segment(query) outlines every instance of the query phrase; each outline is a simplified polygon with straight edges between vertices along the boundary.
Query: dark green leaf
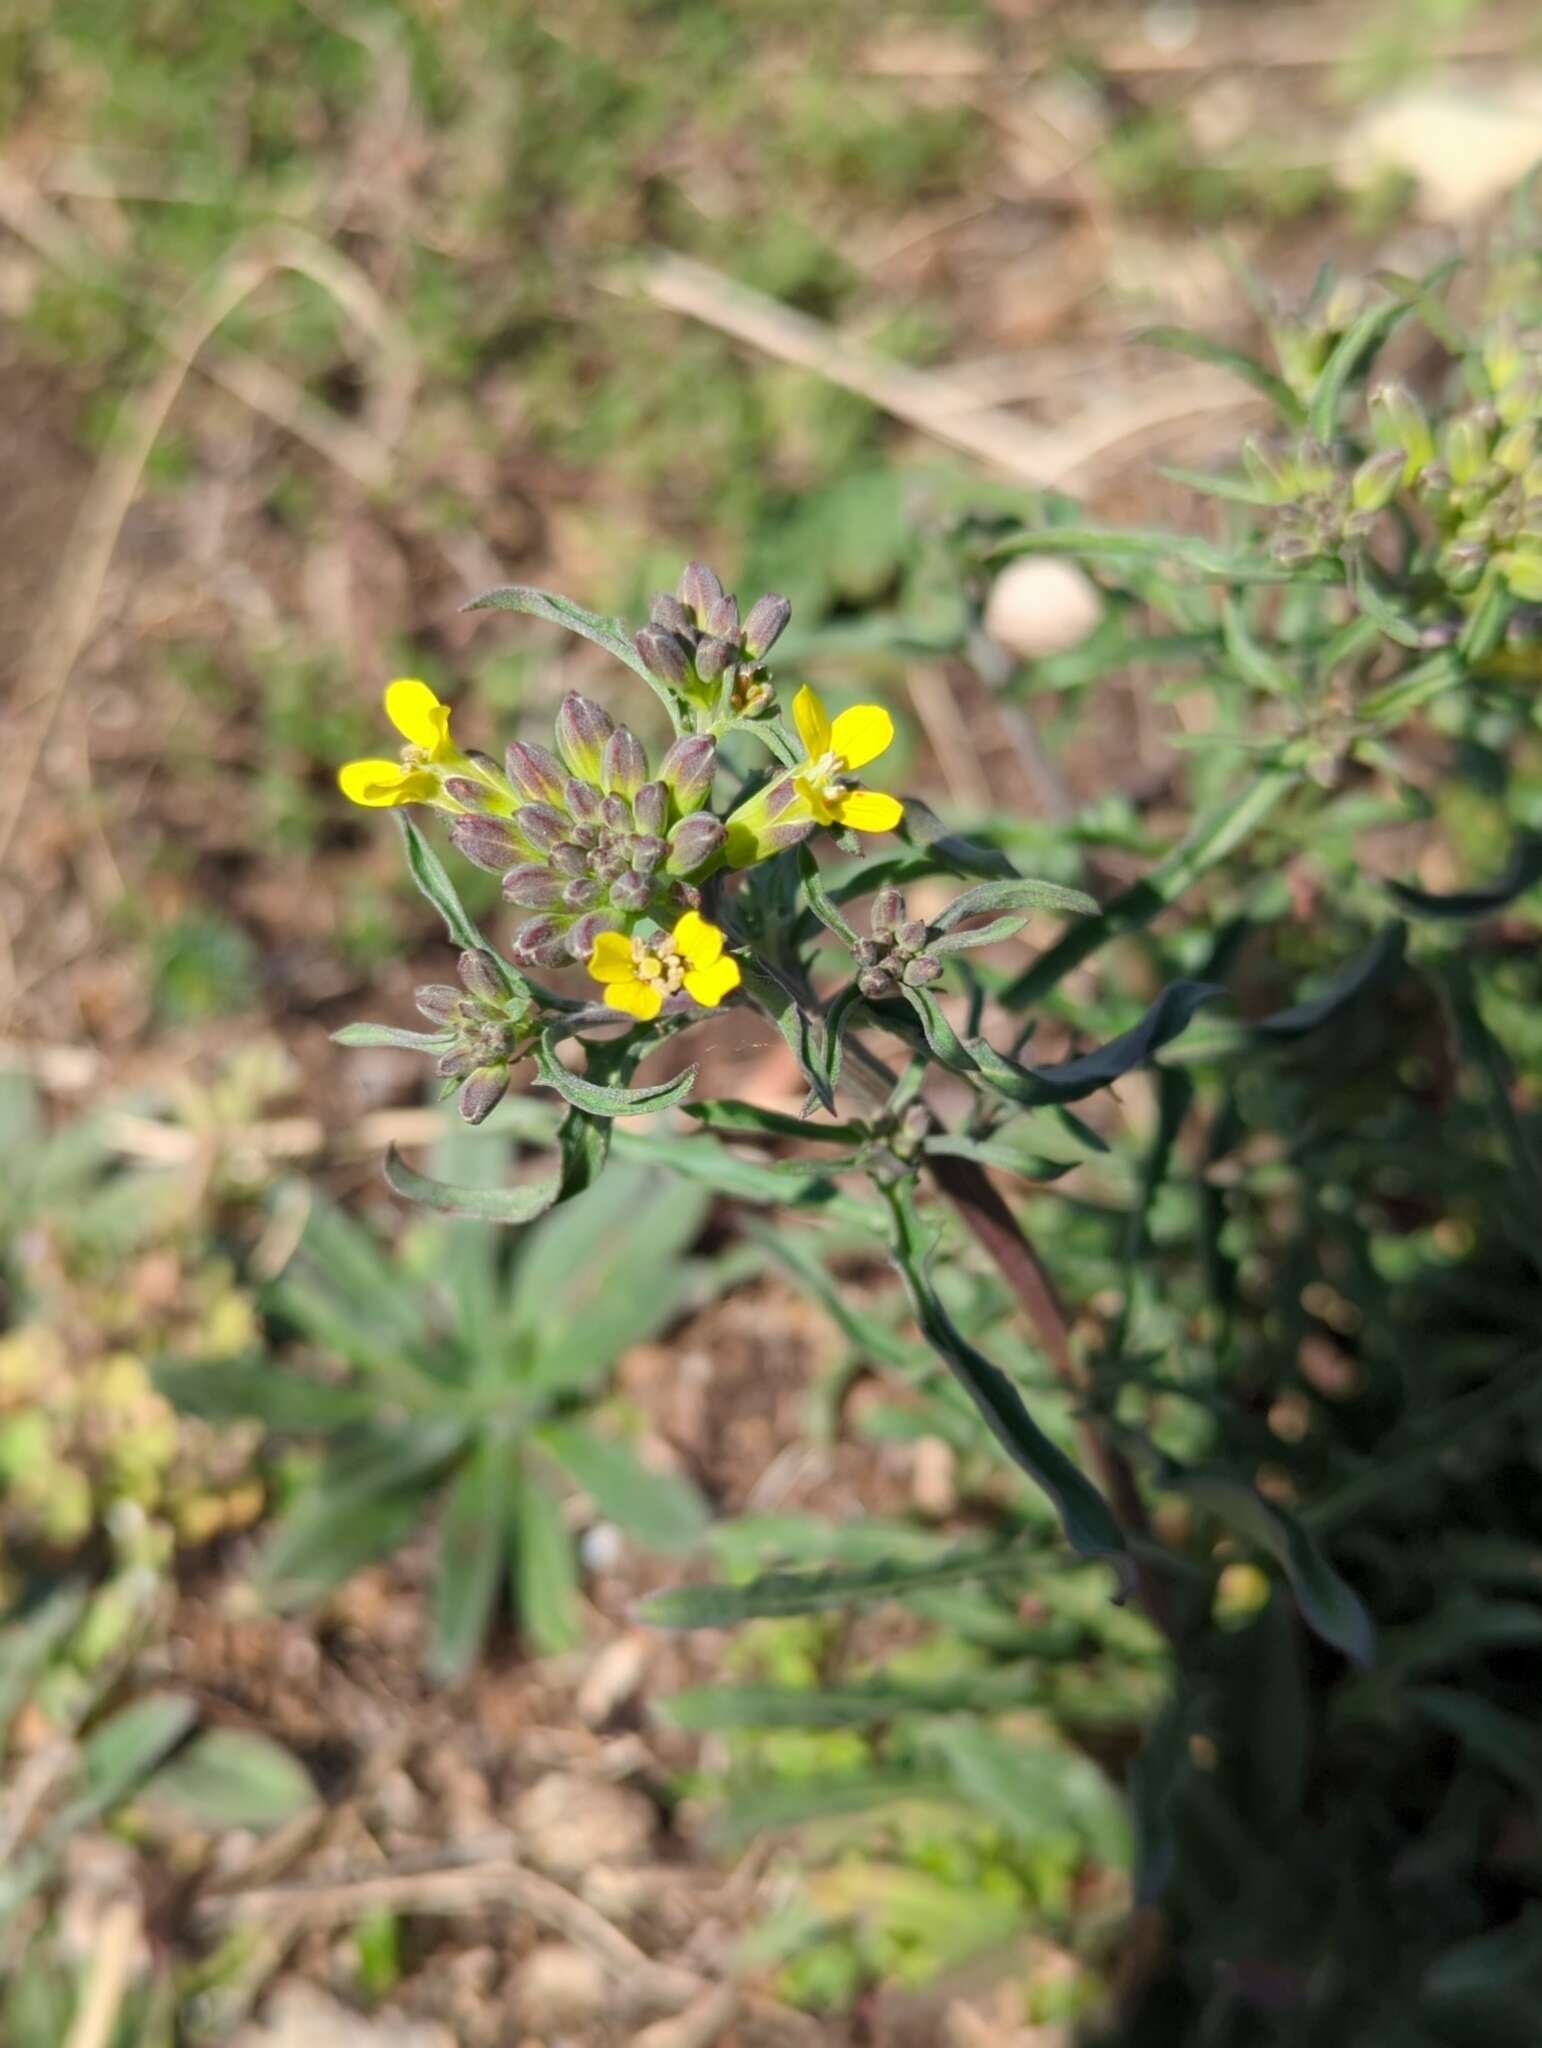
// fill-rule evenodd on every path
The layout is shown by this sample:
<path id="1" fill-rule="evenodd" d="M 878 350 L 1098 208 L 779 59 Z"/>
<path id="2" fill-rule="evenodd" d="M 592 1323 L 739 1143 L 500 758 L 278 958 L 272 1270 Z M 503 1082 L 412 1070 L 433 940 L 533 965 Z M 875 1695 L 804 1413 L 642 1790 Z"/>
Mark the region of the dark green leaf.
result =
<path id="1" fill-rule="evenodd" d="M 110 1810 L 131 1794 L 151 1770 L 182 1740 L 197 1718 L 197 1703 L 181 1694 L 155 1693 L 130 1703 L 92 1731 L 81 1751 L 87 1790 L 68 1808 L 69 1829 L 65 1829 L 61 1815 L 59 1832 L 71 1832 Z"/>
<path id="2" fill-rule="evenodd" d="M 1522 835 L 1503 874 L 1490 884 L 1444 894 L 1435 893 L 1394 881 L 1387 883 L 1388 890 L 1410 915 L 1435 920 L 1461 920 L 1481 918 L 1503 909 L 1542 880 L 1542 835 Z"/>
<path id="3" fill-rule="evenodd" d="M 252 1417 L 280 1435 L 320 1433 L 368 1419 L 380 1411 L 378 1389 L 321 1382 L 275 1366 L 266 1356 L 187 1365 L 155 1363 L 152 1374 L 158 1389 L 181 1413 L 221 1421 Z"/>
<path id="4" fill-rule="evenodd" d="M 674 1694 L 657 1703 L 659 1716 L 675 1726 L 696 1730 L 860 1727 L 912 1716 L 1007 1710 L 1036 1700 L 1038 1674 L 1034 1666 L 1005 1667 L 932 1683 L 879 1679 L 857 1683 L 796 1688 L 771 1685 L 707 1686 Z"/>
<path id="5" fill-rule="evenodd" d="M 399 1196 L 441 1213 L 506 1225 L 527 1225 L 553 1207 L 563 1193 L 561 1176 L 551 1176 L 502 1189 L 473 1186 L 459 1186 L 434 1180 L 407 1165 L 394 1145 L 388 1147 L 383 1167 L 386 1182 Z"/>
<path id="6" fill-rule="evenodd" d="M 1302 1523 L 1284 1509 L 1264 1500 L 1249 1484 L 1218 1474 L 1180 1473 L 1168 1483 L 1274 1559 L 1285 1574 L 1304 1620 L 1321 1638 L 1357 1664 L 1370 1665 L 1375 1651 L 1375 1631 L 1363 1602 L 1334 1569 Z"/>
<path id="7" fill-rule="evenodd" d="M 1524 1906 L 1516 1918 L 1505 1925 L 1449 1947 L 1433 1959 L 1424 1972 L 1423 1988 L 1430 1997 L 1460 1999 L 1485 1996 L 1524 1984 L 1535 1986 L 1542 1982 L 1542 1905 L 1534 1901 Z"/>
<path id="8" fill-rule="evenodd" d="M 917 797 L 906 795 L 903 818 L 896 832 L 909 844 L 923 850 L 934 867 L 962 875 L 975 875 L 987 878 L 1014 878 L 1016 872 L 1010 860 L 995 848 L 983 845 L 950 831 L 930 807 Z M 870 888 L 880 887 L 875 871 L 870 870 Z"/>
<path id="9" fill-rule="evenodd" d="M 1023 878 L 984 883 L 966 891 L 945 907 L 932 921 L 932 930 L 948 933 L 965 918 L 1001 911 L 1009 912 L 1042 909 L 1069 915 L 1095 915 L 1099 909 L 1096 901 L 1082 891 L 1047 881 Z"/>
<path id="10" fill-rule="evenodd" d="M 440 914 L 451 940 L 460 948 L 488 952 L 511 995 L 527 995 L 529 986 L 484 938 L 466 912 L 446 870 L 427 840 L 403 811 L 395 814 L 403 837 L 409 873 L 420 892 Z"/>
<path id="11" fill-rule="evenodd" d="M 823 1023 L 805 1004 L 800 994 L 764 962 L 742 968 L 743 985 L 752 1002 L 777 1026 L 821 1106 L 833 1114 L 836 1107 L 829 1079 Z"/>
<path id="12" fill-rule="evenodd" d="M 688 1104 L 685 1113 L 709 1129 L 735 1135 L 779 1137 L 855 1147 L 865 1142 L 868 1134 L 865 1125 L 823 1122 L 763 1109 L 738 1101 L 718 1100 Z"/>
<path id="13" fill-rule="evenodd" d="M 1019 1575 L 1024 1570 L 1024 1555 L 1016 1546 L 1001 1546 L 988 1550 L 960 1549 L 926 1562 L 889 1561 L 865 1569 L 768 1573 L 743 1585 L 685 1585 L 654 1595 L 640 1603 L 639 1617 L 656 1626 L 686 1629 L 735 1626 L 745 1620 L 806 1614 L 900 1598 L 916 1588 L 949 1585 L 972 1579 Z"/>
<path id="14" fill-rule="evenodd" d="M 826 890 L 817 862 L 808 845 L 798 848 L 799 867 L 808 904 L 820 921 L 849 946 L 854 946 L 858 935 Z"/>
<path id="15" fill-rule="evenodd" d="M 1226 993 L 1217 985 L 1184 979 L 1169 985 L 1135 1026 L 1103 1046 L 1065 1062 L 1042 1068 L 1028 1068 L 1005 1058 L 979 1038 L 968 1041 L 968 1051 L 986 1080 L 998 1091 L 1028 1105 L 1081 1100 L 1142 1065 L 1185 1030 L 1198 1008 Z"/>
<path id="16" fill-rule="evenodd" d="M 1381 931 L 1371 945 L 1353 959 L 1316 995 L 1250 1025 L 1250 1035 L 1259 1039 L 1278 1041 L 1295 1039 L 1315 1031 L 1347 1010 L 1367 989 L 1392 976 L 1402 963 L 1408 930 L 1401 922 L 1393 922 Z"/>

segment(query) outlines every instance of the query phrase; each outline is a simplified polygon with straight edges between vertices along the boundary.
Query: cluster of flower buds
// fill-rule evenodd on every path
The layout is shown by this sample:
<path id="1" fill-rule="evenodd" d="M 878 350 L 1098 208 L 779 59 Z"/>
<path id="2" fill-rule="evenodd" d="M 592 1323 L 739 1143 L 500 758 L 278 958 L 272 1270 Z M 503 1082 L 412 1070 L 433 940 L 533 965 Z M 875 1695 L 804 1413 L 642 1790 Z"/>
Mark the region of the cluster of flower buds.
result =
<path id="1" fill-rule="evenodd" d="M 458 1084 L 461 1115 L 471 1124 L 481 1123 L 500 1102 L 509 1084 L 511 1065 L 519 1055 L 520 1041 L 528 1036 L 535 1013 L 529 999 L 511 994 L 492 955 L 476 948 L 462 952 L 457 966 L 462 987 L 432 983 L 415 991 L 416 1008 L 451 1042 L 436 1064 L 439 1075 Z"/>
<path id="2" fill-rule="evenodd" d="M 1542 358 L 1505 327 L 1490 336 L 1481 357 L 1488 396 L 1445 420 L 1437 436 L 1412 393 L 1399 384 L 1384 385 L 1372 396 L 1371 411 L 1377 436 L 1402 465 L 1400 480 L 1434 523 L 1442 539 L 1436 567 L 1448 588 L 1462 596 L 1474 590 L 1492 567 L 1503 576 L 1513 596 L 1527 602 L 1542 601 Z"/>
<path id="3" fill-rule="evenodd" d="M 570 692 L 558 710 L 555 751 L 518 741 L 506 750 L 506 772 L 515 803 L 509 813 L 469 809 L 453 818 L 448 831 L 454 844 L 472 863 L 500 875 L 507 900 L 532 914 L 515 933 L 511 957 L 521 966 L 546 968 L 588 959 L 599 933 L 627 929 L 645 914 L 667 925 L 699 902 L 698 883 L 718 860 L 726 837 L 722 822 L 705 811 L 715 768 L 715 741 L 708 735 L 684 735 L 673 743 L 654 776 L 640 740 L 592 701 Z"/>
<path id="4" fill-rule="evenodd" d="M 1243 459 L 1258 499 L 1276 509 L 1276 524 L 1269 543 L 1270 555 L 1283 566 L 1331 555 L 1342 557 L 1362 547 L 1402 480 L 1403 461 L 1395 450 L 1381 450 L 1352 469 L 1339 463 L 1323 444 L 1306 438 L 1287 451 L 1271 449 L 1254 439 L 1244 444 Z"/>
<path id="5" fill-rule="evenodd" d="M 634 646 L 651 673 L 701 705 L 711 704 L 724 714 L 752 717 L 771 710 L 774 700 L 763 660 L 787 625 L 792 609 L 788 599 L 772 593 L 761 597 L 741 622 L 738 598 L 725 592 L 719 577 L 703 563 L 693 561 L 684 569 L 675 596 L 660 592 L 651 602 L 649 623 L 635 635 Z"/>
<path id="6" fill-rule="evenodd" d="M 1284 381 L 1304 406 L 1311 400 L 1325 365 L 1348 329 L 1373 304 L 1373 287 L 1358 277 L 1329 280 L 1314 290 L 1305 305 L 1278 310 L 1269 322 L 1269 337 Z"/>
<path id="7" fill-rule="evenodd" d="M 901 986 L 925 987 L 939 980 L 943 970 L 941 959 L 926 949 L 932 934 L 924 920 L 908 917 L 904 899 L 898 890 L 888 885 L 875 895 L 870 915 L 871 937 L 858 940 L 854 952 L 859 966 L 858 987 L 863 995 L 876 1001 L 896 994 Z"/>

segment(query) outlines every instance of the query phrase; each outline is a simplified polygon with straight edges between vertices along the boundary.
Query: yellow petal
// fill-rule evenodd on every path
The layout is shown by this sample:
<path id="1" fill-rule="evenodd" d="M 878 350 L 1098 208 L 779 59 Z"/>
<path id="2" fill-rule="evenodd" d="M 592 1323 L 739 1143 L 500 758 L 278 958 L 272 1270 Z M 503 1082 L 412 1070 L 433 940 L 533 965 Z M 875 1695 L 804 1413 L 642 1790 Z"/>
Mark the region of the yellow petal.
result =
<path id="1" fill-rule="evenodd" d="M 439 791 L 438 778 L 423 771 L 407 769 L 399 762 L 383 759 L 360 759 L 345 764 L 339 769 L 338 780 L 342 792 L 354 803 L 370 807 L 384 807 L 434 799 Z"/>
<path id="2" fill-rule="evenodd" d="M 733 958 L 725 956 L 708 966 L 696 966 L 684 974 L 684 988 L 699 1005 L 715 1008 L 734 989 L 739 986 L 741 978 L 739 966 Z"/>
<path id="3" fill-rule="evenodd" d="M 448 748 L 450 712 L 426 683 L 420 680 L 403 678 L 392 682 L 385 691 L 385 707 L 388 718 L 409 742 L 433 756 Z"/>
<path id="4" fill-rule="evenodd" d="M 588 971 L 593 978 L 602 983 L 614 983 L 635 978 L 636 972 L 630 939 L 622 932 L 606 931 L 597 935 L 587 963 Z"/>
<path id="5" fill-rule="evenodd" d="M 849 708 L 838 715 L 831 730 L 830 745 L 848 769 L 858 769 L 881 755 L 892 743 L 894 736 L 893 720 L 887 710 L 878 705 L 862 705 Z"/>
<path id="6" fill-rule="evenodd" d="M 604 999 L 606 1006 L 642 1021 L 650 1021 L 658 1015 L 663 1005 L 663 993 L 657 985 L 634 980 L 615 983 L 607 987 Z"/>
<path id="7" fill-rule="evenodd" d="M 903 818 L 903 806 L 897 799 L 885 793 L 857 789 L 845 795 L 836 806 L 836 814 L 842 825 L 861 832 L 883 832 L 895 830 Z"/>
<path id="8" fill-rule="evenodd" d="M 832 727 L 823 703 L 810 686 L 804 685 L 798 692 L 793 705 L 794 720 L 810 759 L 817 759 L 829 750 L 831 743 Z"/>
<path id="9" fill-rule="evenodd" d="M 681 955 L 692 968 L 704 968 L 713 965 L 723 953 L 725 942 L 723 932 L 692 910 L 686 912 L 677 923 L 672 934 Z"/>

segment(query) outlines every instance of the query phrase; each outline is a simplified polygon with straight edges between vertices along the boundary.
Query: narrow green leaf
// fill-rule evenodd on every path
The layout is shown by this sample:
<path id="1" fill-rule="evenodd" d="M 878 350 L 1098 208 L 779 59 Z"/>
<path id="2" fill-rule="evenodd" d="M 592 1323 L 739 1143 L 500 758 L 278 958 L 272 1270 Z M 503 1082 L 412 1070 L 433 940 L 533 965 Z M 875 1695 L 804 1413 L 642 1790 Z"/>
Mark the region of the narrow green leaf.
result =
<path id="1" fill-rule="evenodd" d="M 964 1794 L 1031 1848 L 1068 1833 L 1083 1840 L 1094 1859 L 1117 1868 L 1125 1867 L 1130 1858 L 1130 1830 L 1120 1798 L 1106 1775 L 1087 1755 L 1068 1747 L 1010 1737 L 978 1722 L 959 1718 L 928 1727 L 923 1738 L 923 1753 L 939 1757 Z"/>
<path id="2" fill-rule="evenodd" d="M 1442 894 L 1394 881 L 1386 883 L 1387 889 L 1410 915 L 1435 921 L 1478 919 L 1500 911 L 1542 881 L 1542 834 L 1524 834 L 1517 842 L 1512 857 L 1503 873 L 1493 883 Z"/>
<path id="3" fill-rule="evenodd" d="M 684 1585 L 656 1594 L 639 1604 L 638 1617 L 652 1625 L 680 1629 L 730 1627 L 752 1619 L 795 1616 L 898 1599 L 914 1589 L 1021 1574 L 1025 1567 L 1024 1553 L 1015 1544 L 988 1549 L 961 1549 L 927 1562 L 888 1561 L 866 1569 L 767 1573 L 744 1584 Z"/>
<path id="4" fill-rule="evenodd" d="M 798 992 L 764 962 L 742 967 L 743 985 L 748 996 L 779 1030 L 821 1106 L 833 1114 L 836 1106 L 829 1078 L 823 1022 L 805 1006 Z"/>
<path id="5" fill-rule="evenodd" d="M 857 943 L 858 935 L 826 890 L 817 861 L 807 844 L 798 849 L 799 867 L 808 904 L 820 921 L 850 947 Z"/>
<path id="6" fill-rule="evenodd" d="M 1458 260 L 1447 264 L 1412 289 L 1362 313 L 1341 336 L 1319 374 L 1308 413 L 1308 429 L 1317 441 L 1330 445 L 1337 433 L 1341 403 L 1353 378 L 1400 325 L 1418 309 L 1419 301 L 1431 293 L 1459 266 Z"/>
<path id="7" fill-rule="evenodd" d="M 708 1510 L 698 1491 L 684 1478 L 653 1471 L 643 1465 L 628 1446 L 577 1424 L 550 1424 L 537 1431 L 535 1440 L 593 1501 L 600 1514 L 649 1547 L 664 1551 L 689 1551 L 699 1544 L 710 1520 Z"/>
<path id="8" fill-rule="evenodd" d="M 866 1126 L 852 1123 L 828 1123 L 759 1108 L 745 1103 L 725 1099 L 688 1104 L 684 1113 L 709 1129 L 734 1135 L 779 1137 L 855 1147 L 865 1142 L 868 1135 Z"/>
<path id="9" fill-rule="evenodd" d="M 802 1688 L 761 1685 L 699 1687 L 672 1694 L 657 1704 L 658 1715 L 672 1725 L 696 1731 L 751 1729 L 863 1727 L 911 1717 L 1006 1710 L 1035 1700 L 1039 1673 L 1033 1665 L 1001 1667 L 952 1680 L 927 1683 L 886 1679 Z"/>
<path id="10" fill-rule="evenodd" d="M 156 1802 L 168 1802 L 183 1810 L 197 1825 L 212 1832 L 236 1828 L 268 1833 L 314 1808 L 319 1797 L 308 1773 L 289 1751 L 261 1733 L 233 1728 L 213 1728 L 197 1736 L 178 1756 L 157 1772 L 148 1789 Z"/>
<path id="11" fill-rule="evenodd" d="M 35 1607 L 10 1620 L 0 1636 L 0 1752 L 4 1746 L 11 1723 L 55 1650 L 66 1640 L 85 1609 L 87 1591 L 81 1583 L 71 1581 L 57 1588 Z"/>
<path id="12" fill-rule="evenodd" d="M 1099 907 L 1095 900 L 1082 891 L 1055 883 L 1027 878 L 983 883 L 966 891 L 945 907 L 932 921 L 932 930 L 946 934 L 967 917 L 1001 911 L 1029 911 L 1041 909 L 1069 915 L 1096 915 Z"/>
<path id="13" fill-rule="evenodd" d="M 1212 1473 L 1179 1473 L 1168 1484 L 1271 1556 L 1283 1570 L 1305 1621 L 1326 1642 L 1357 1664 L 1370 1665 L 1375 1651 L 1374 1627 L 1363 1603 L 1332 1566 L 1302 1523 L 1286 1510 L 1266 1501 L 1247 1483 Z"/>
<path id="14" fill-rule="evenodd" d="M 268 1357 L 261 1355 L 202 1364 L 154 1363 L 152 1373 L 156 1387 L 181 1413 L 215 1421 L 253 1418 L 280 1435 L 322 1433 L 372 1418 L 380 1412 L 380 1394 L 376 1388 L 326 1383 L 275 1367 Z"/>
<path id="15" fill-rule="evenodd" d="M 434 1180 L 407 1165 L 394 1144 L 387 1148 L 383 1171 L 387 1183 L 399 1196 L 441 1213 L 506 1225 L 526 1225 L 552 1208 L 562 1195 L 562 1177 L 551 1176 L 502 1189 L 473 1186 L 459 1186 Z"/>
<path id="16" fill-rule="evenodd" d="M 1249 1035 L 1259 1040 L 1278 1041 L 1292 1040 L 1313 1033 L 1345 1012 L 1369 989 L 1394 975 L 1403 962 L 1408 928 L 1400 922 L 1393 922 L 1381 931 L 1371 945 L 1345 965 L 1318 994 L 1249 1025 Z"/>
<path id="17" fill-rule="evenodd" d="M 511 995 L 528 995 L 528 985 L 487 941 L 466 912 L 444 866 L 422 833 L 402 810 L 395 813 L 403 838 L 409 874 L 420 892 L 440 914 L 451 940 L 460 948 L 488 952 Z"/>
<path id="18" fill-rule="evenodd" d="M 446 1052 L 454 1042 L 451 1034 L 445 1032 L 429 1033 L 376 1023 L 354 1022 L 331 1034 L 332 1042 L 348 1048 L 374 1048 L 381 1047 L 437 1054 Z"/>
<path id="19" fill-rule="evenodd" d="M 130 1703 L 94 1729 L 83 1744 L 82 1757 L 86 1790 L 55 1820 L 61 1836 L 88 1824 L 128 1797 L 155 1766 L 183 1739 L 198 1717 L 197 1703 L 184 1695 L 156 1693 Z"/>
<path id="20" fill-rule="evenodd" d="M 1424 1971 L 1423 1990 L 1433 1999 L 1482 1999 L 1524 1984 L 1534 1990 L 1542 1980 L 1542 1903 L 1533 1901 L 1522 1907 L 1517 1917 L 1504 1925 L 1450 1946 L 1434 1958 Z"/>
<path id="21" fill-rule="evenodd" d="M 485 1438 L 474 1445 L 447 1493 L 438 1533 L 434 1579 L 430 1599 L 432 1639 L 427 1662 L 431 1674 L 441 1680 L 455 1680 L 471 1669 L 484 1641 L 504 1565 L 511 1479 L 509 1450 Z"/>
<path id="22" fill-rule="evenodd" d="M 1028 1105 L 1082 1100 L 1137 1067 L 1149 1063 L 1162 1048 L 1181 1035 L 1200 1006 L 1226 994 L 1218 985 L 1185 979 L 1168 985 L 1135 1026 L 1102 1046 L 1070 1060 L 1043 1068 L 1027 1068 L 1002 1056 L 981 1039 L 968 1040 L 968 1050 L 983 1077 L 1000 1092 Z"/>
<path id="23" fill-rule="evenodd" d="M 1283 380 L 1254 356 L 1204 335 L 1171 325 L 1156 325 L 1139 331 L 1134 337 L 1136 341 L 1174 352 L 1227 369 L 1267 397 L 1287 424 L 1298 427 L 1304 422 L 1305 410 L 1297 396 Z"/>
<path id="24" fill-rule="evenodd" d="M 576 1557 L 558 1499 L 536 1474 L 526 1469 L 520 1473 L 511 1498 L 512 1584 L 516 1622 L 539 1653 L 552 1656 L 573 1648 L 582 1641 Z"/>
<path id="25" fill-rule="evenodd" d="M 608 619 L 556 594 L 534 587 L 514 585 L 495 588 L 463 604 L 462 611 L 497 610 L 534 616 L 585 638 L 620 661 L 644 681 L 664 705 L 677 732 L 682 728 L 677 694 L 649 670 L 618 619 Z"/>
<path id="26" fill-rule="evenodd" d="M 913 988 L 902 985 L 900 994 L 919 1019 L 926 1043 L 937 1058 L 953 1071 L 969 1075 L 977 1064 L 972 1052 L 958 1036 L 932 990 L 928 988 Z"/>
<path id="27" fill-rule="evenodd" d="M 536 1051 L 537 1084 L 556 1090 L 573 1106 L 592 1116 L 609 1118 L 656 1114 L 683 1102 L 692 1092 L 700 1069 L 694 1064 L 674 1079 L 634 1089 L 598 1083 L 568 1070 L 556 1056 L 554 1031 L 545 1033 Z"/>

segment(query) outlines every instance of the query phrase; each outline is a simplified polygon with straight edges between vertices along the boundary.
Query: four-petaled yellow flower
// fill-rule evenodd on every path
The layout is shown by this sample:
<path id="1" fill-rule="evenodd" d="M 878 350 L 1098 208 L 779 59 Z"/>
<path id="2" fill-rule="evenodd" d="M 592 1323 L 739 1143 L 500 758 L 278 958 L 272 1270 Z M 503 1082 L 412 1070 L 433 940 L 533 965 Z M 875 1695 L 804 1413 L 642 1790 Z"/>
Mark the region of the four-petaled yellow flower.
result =
<path id="1" fill-rule="evenodd" d="M 717 1007 L 741 981 L 739 965 L 725 953 L 724 934 L 693 910 L 681 916 L 670 934 L 657 933 L 650 937 L 612 932 L 600 933 L 587 962 L 590 975 L 604 986 L 606 1006 L 645 1022 L 658 1016 L 667 997 L 683 990 L 703 1007 Z"/>
<path id="2" fill-rule="evenodd" d="M 816 826 L 839 826 L 872 833 L 894 830 L 903 818 L 903 805 L 891 795 L 854 786 L 850 776 L 889 748 L 895 734 L 892 719 L 881 705 L 858 705 L 843 711 L 832 722 L 819 696 L 805 684 L 794 701 L 793 714 L 807 758 L 755 794 L 728 819 L 727 857 L 731 867 L 746 867 L 806 837 Z"/>
<path id="3" fill-rule="evenodd" d="M 424 681 L 406 678 L 391 682 L 385 693 L 386 716 L 409 743 L 402 760 L 364 759 L 344 763 L 338 774 L 339 787 L 353 802 L 374 808 L 443 799 L 443 776 L 432 769 L 464 771 L 469 765 L 450 737 L 450 710 Z"/>

